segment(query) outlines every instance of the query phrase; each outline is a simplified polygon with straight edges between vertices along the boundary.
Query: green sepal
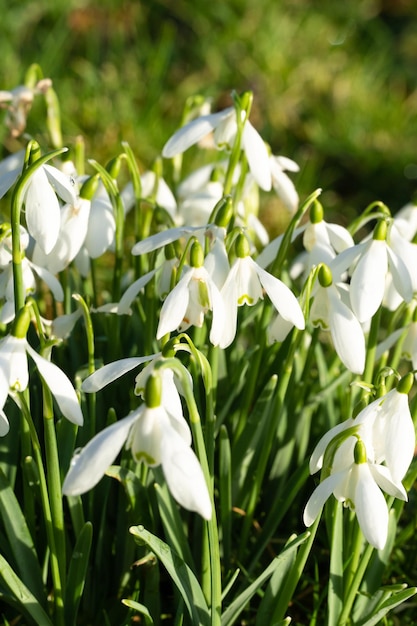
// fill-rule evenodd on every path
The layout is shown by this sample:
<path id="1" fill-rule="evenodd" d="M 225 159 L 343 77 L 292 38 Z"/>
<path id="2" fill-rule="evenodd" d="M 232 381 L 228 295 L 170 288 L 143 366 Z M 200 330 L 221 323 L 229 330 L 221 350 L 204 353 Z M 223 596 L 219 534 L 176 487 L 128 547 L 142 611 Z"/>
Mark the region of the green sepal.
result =
<path id="1" fill-rule="evenodd" d="M 162 382 L 160 374 L 155 371 L 151 373 L 146 382 L 145 389 L 145 393 L 144 393 L 146 405 L 149 408 L 155 408 L 161 406 Z"/>

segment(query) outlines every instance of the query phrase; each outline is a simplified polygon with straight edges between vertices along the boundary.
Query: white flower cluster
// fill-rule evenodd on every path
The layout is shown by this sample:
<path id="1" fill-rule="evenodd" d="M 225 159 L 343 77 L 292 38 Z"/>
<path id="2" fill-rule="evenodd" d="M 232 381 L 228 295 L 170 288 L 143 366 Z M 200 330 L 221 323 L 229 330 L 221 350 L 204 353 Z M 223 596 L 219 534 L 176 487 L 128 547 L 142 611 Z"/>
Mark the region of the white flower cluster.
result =
<path id="1" fill-rule="evenodd" d="M 335 498 L 355 511 L 360 526 L 367 541 L 377 549 L 382 549 L 387 541 L 388 531 L 388 513 L 387 504 L 381 490 L 392 496 L 407 501 L 407 495 L 402 482 L 414 455 L 415 441 L 415 431 L 408 404 L 407 394 L 412 384 L 412 373 L 402 379 L 397 387 L 372 402 L 357 415 L 336 426 L 324 435 L 317 445 L 310 459 L 310 470 L 312 474 L 323 468 L 327 474 L 312 494 L 304 510 L 304 523 L 309 527 L 318 516 L 326 500 L 333 494 Z M 337 441 L 326 467 L 326 451 Z"/>

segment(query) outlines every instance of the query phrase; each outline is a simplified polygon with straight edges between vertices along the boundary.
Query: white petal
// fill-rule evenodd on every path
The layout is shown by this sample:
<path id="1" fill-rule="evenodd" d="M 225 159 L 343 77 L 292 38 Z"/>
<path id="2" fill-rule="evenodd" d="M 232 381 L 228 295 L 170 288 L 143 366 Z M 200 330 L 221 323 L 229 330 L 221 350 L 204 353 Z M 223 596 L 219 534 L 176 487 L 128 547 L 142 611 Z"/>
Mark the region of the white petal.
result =
<path id="1" fill-rule="evenodd" d="M 61 412 L 67 419 L 73 423 L 81 426 L 83 423 L 83 417 L 76 393 L 69 379 L 61 369 L 51 362 L 42 357 L 26 343 L 26 350 L 35 362 L 39 372 L 55 399 Z"/>
<path id="2" fill-rule="evenodd" d="M 64 481 L 62 490 L 64 495 L 70 496 L 82 494 L 95 486 L 104 475 L 109 466 L 113 463 L 120 451 L 128 436 L 131 427 L 134 421 L 138 419 L 138 410 L 123 419 L 113 424 L 102 431 L 98 434 L 82 449 L 80 453 L 74 455 L 67 475 Z"/>
<path id="3" fill-rule="evenodd" d="M 4 371 L 9 373 L 9 384 L 10 388 L 20 391 L 22 391 L 27 388 L 29 380 L 28 366 L 26 352 L 26 339 L 19 338 L 9 335 L 0 342 L 0 359 L 7 361 L 4 367 Z"/>
<path id="4" fill-rule="evenodd" d="M 338 253 L 355 246 L 354 241 L 352 237 L 347 229 L 337 224 L 329 223 L 325 223 L 328 233 L 330 241 L 335 251 Z"/>
<path id="5" fill-rule="evenodd" d="M 399 393 L 395 389 L 388 393 L 385 400 L 382 404 L 378 419 L 385 421 L 385 435 L 384 439 L 385 457 L 386 464 L 389 468 L 394 481 L 401 481 L 404 477 L 412 461 L 414 454 L 416 440 L 414 427 L 409 407 L 407 394 Z"/>
<path id="6" fill-rule="evenodd" d="M 237 321 L 237 302 L 238 296 L 237 287 L 237 283 L 235 279 L 236 273 L 236 264 L 231 269 L 228 277 L 221 291 L 221 295 L 223 299 L 225 309 L 224 314 L 224 322 L 219 345 L 222 349 L 228 347 L 233 341 L 236 335 Z"/>
<path id="7" fill-rule="evenodd" d="M 52 250 L 56 243 L 58 237 L 60 225 L 60 206 L 56 195 L 48 181 L 48 179 L 43 169 L 39 168 L 31 177 L 25 195 L 26 222 L 29 232 L 47 255 Z"/>
<path id="8" fill-rule="evenodd" d="M 141 290 L 148 284 L 155 274 L 157 270 L 152 270 L 147 273 L 132 283 L 123 295 L 118 305 L 117 312 L 120 315 L 127 314 L 131 314 L 130 306 L 132 302 L 136 297 Z"/>
<path id="9" fill-rule="evenodd" d="M 261 268 L 254 262 L 255 268 L 262 285 L 267 293 L 273 304 L 280 314 L 285 320 L 290 321 L 299 329 L 305 329 L 305 321 L 301 308 L 297 299 L 290 289 L 281 281 Z"/>
<path id="10" fill-rule="evenodd" d="M 339 357 L 346 367 L 352 372 L 358 374 L 362 374 L 364 370 L 366 353 L 365 340 L 362 328 L 352 311 L 343 303 L 338 294 L 337 289 L 333 284 L 328 287 L 329 302 L 331 307 L 330 316 L 330 329 L 335 349 Z"/>
<path id="11" fill-rule="evenodd" d="M 72 178 L 55 167 L 48 164 L 42 166 L 50 183 L 55 190 L 58 196 L 67 203 L 73 205 L 77 204 L 77 196 L 74 182 Z"/>
<path id="12" fill-rule="evenodd" d="M 262 138 L 249 121 L 246 121 L 243 132 L 242 139 L 242 147 L 244 151 L 252 174 L 261 189 L 268 191 L 271 189 L 272 180 L 271 179 L 271 172 L 269 158 L 269 154 L 265 144 Z"/>
<path id="13" fill-rule="evenodd" d="M 187 227 L 175 227 L 155 234 L 135 244 L 130 252 L 134 255 L 139 255 L 151 252 L 168 244 L 178 240 L 185 235 L 198 231 L 204 231 L 206 227 L 199 226 L 193 227 L 192 225 Z"/>
<path id="14" fill-rule="evenodd" d="M 195 454 L 192 450 L 174 430 L 164 432 L 161 444 L 162 467 L 169 490 L 177 502 L 182 506 L 188 510 L 198 512 L 206 521 L 211 518 L 212 510 L 210 498 L 206 482 L 199 462 Z"/>
<path id="15" fill-rule="evenodd" d="M 65 339 L 70 335 L 74 327 L 76 322 L 82 317 L 82 311 L 79 307 L 74 313 L 61 315 L 54 319 L 51 326 L 51 335 L 56 338 Z"/>
<path id="16" fill-rule="evenodd" d="M 387 246 L 385 241 L 373 240 L 369 242 L 367 250 L 359 260 L 352 276 L 351 283 L 350 297 L 353 310 L 360 323 L 370 320 L 378 309 L 382 302 L 385 288 L 385 278 L 387 271 Z"/>
<path id="17" fill-rule="evenodd" d="M 329 443 L 340 433 L 354 425 L 354 420 L 350 418 L 332 428 L 326 433 L 321 438 L 314 449 L 310 459 L 309 469 L 312 475 L 322 468 L 324 456 Z"/>
<path id="18" fill-rule="evenodd" d="M 357 481 L 355 492 L 355 511 L 362 531 L 367 541 L 373 546 L 378 549 L 382 549 L 385 545 L 387 539 L 388 529 L 388 511 L 385 499 L 381 491 L 374 480 L 367 463 L 355 464 L 352 470 L 352 479 Z"/>
<path id="19" fill-rule="evenodd" d="M 10 426 L 7 417 L 3 411 L 4 410 L 0 410 L 0 437 L 5 436 L 9 432 Z"/>
<path id="20" fill-rule="evenodd" d="M 285 206 L 292 215 L 297 210 L 299 202 L 299 196 L 294 184 L 290 178 L 281 169 L 277 168 L 272 170 L 272 184 L 274 189 L 283 202 Z"/>
<path id="21" fill-rule="evenodd" d="M 370 463 L 369 466 L 373 478 L 382 490 L 388 494 L 402 500 L 407 501 L 407 494 L 404 487 L 401 482 L 394 482 L 393 478 L 387 466 Z"/>
<path id="22" fill-rule="evenodd" d="M 215 129 L 223 119 L 227 117 L 232 109 L 228 109 L 217 113 L 202 116 L 190 122 L 178 130 L 168 141 L 163 148 L 162 155 L 165 158 L 170 158 L 185 151 Z"/>
<path id="23" fill-rule="evenodd" d="M 31 268 L 35 271 L 38 276 L 45 282 L 51 291 L 55 299 L 61 303 L 64 299 L 64 294 L 63 289 L 58 279 L 54 276 L 46 269 L 39 266 L 34 263 L 30 263 Z"/>
<path id="24" fill-rule="evenodd" d="M 319 515 L 326 501 L 337 487 L 340 481 L 344 479 L 346 472 L 338 472 L 340 473 L 333 474 L 328 477 L 318 485 L 310 497 L 304 510 L 303 517 L 304 525 L 310 527 Z"/>
<path id="25" fill-rule="evenodd" d="M 186 273 L 164 301 L 160 314 L 160 318 L 156 335 L 158 340 L 166 334 L 173 331 L 179 327 L 183 320 L 186 312 L 189 301 L 189 284 L 193 274 L 192 268 L 186 272 Z"/>
<path id="26" fill-rule="evenodd" d="M 394 285 L 398 292 L 406 302 L 410 302 L 413 295 L 413 286 L 410 272 L 402 259 L 400 255 L 396 254 L 392 249 L 387 246 L 387 250 L 389 266 L 391 272 Z M 404 241 L 404 247 L 410 244 L 406 241 Z"/>
<path id="27" fill-rule="evenodd" d="M 210 334 L 210 341 L 214 346 L 219 345 L 223 333 L 223 329 L 226 313 L 223 297 L 213 281 L 207 281 L 207 285 L 209 293 L 212 311 L 212 324 Z"/>
<path id="28" fill-rule="evenodd" d="M 91 206 L 87 231 L 85 238 L 85 244 L 89 257 L 94 259 L 100 257 L 110 247 L 113 242 L 115 234 L 116 226 L 112 207 L 108 199 L 99 197 L 93 199 Z"/>
<path id="29" fill-rule="evenodd" d="M 0 162 L 0 198 L 2 198 L 13 185 L 22 171 L 24 161 L 25 151 L 23 150 L 9 156 Z"/>
<path id="30" fill-rule="evenodd" d="M 158 354 L 152 354 L 147 356 L 126 358 L 108 364 L 102 367 L 85 379 L 82 384 L 82 391 L 89 393 L 97 392 L 110 383 L 136 367 L 159 356 L 159 352 Z"/>

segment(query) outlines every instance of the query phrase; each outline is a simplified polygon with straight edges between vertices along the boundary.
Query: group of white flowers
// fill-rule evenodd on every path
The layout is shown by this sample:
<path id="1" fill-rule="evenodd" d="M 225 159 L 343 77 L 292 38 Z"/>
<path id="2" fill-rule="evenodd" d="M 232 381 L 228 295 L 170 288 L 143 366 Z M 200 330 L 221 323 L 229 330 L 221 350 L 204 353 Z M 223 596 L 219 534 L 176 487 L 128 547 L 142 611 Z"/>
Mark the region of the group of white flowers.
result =
<path id="1" fill-rule="evenodd" d="M 156 172 L 143 173 L 141 197 L 163 208 L 169 216 L 171 226 L 134 244 L 132 255 L 151 255 L 155 265 L 128 286 L 119 301 L 105 305 L 106 313 L 129 315 L 134 300 L 152 279 L 162 302 L 155 339 L 165 345 L 171 333 L 210 323 L 209 341 L 224 350 L 236 340 L 239 306 L 254 306 L 267 295 L 276 312 L 268 327 L 269 342 L 283 341 L 294 326 L 301 332 L 308 323 L 330 332 L 334 348 L 343 365 L 355 375 L 364 374 L 367 336 L 373 318 L 382 305 L 394 312 L 402 302 L 410 303 L 417 290 L 417 244 L 412 242 L 417 230 L 417 208 L 409 205 L 394 217 L 380 209 L 364 217 L 361 226 L 372 219 L 377 222 L 373 230 L 358 244 L 346 228 L 326 222 L 316 193 L 306 220 L 292 231 L 292 241 L 301 236 L 304 250 L 287 270 L 294 283 L 315 276 L 311 292 L 300 297 L 274 274 L 274 263 L 286 241 L 284 234 L 269 243 L 267 232 L 257 217 L 258 192 L 274 189 L 290 217 L 297 212 L 299 200 L 295 187 L 285 171 L 296 172 L 299 167 L 287 157 L 273 156 L 249 120 L 248 98 L 242 98 L 232 107 L 218 113 L 202 112 L 173 135 L 162 150 L 162 157 L 172 160 L 199 141 L 222 152 L 222 158 L 203 166 L 179 182 L 174 191 Z M 183 506 L 210 519 L 213 504 L 200 464 L 191 447 L 191 432 L 183 413 L 182 382 L 162 353 L 109 363 L 84 381 L 83 392 L 95 392 L 136 366 L 151 361 L 136 379 L 136 393 L 145 400 L 139 408 L 95 436 L 85 448 L 74 456 L 62 489 L 67 495 L 80 494 L 96 485 L 126 443 L 136 461 L 162 467 L 172 496 Z M 373 401 L 356 416 L 330 430 L 317 445 L 310 462 L 311 473 L 323 468 L 323 479 L 308 502 L 304 514 L 305 525 L 311 525 L 331 494 L 355 510 L 366 539 L 377 548 L 383 548 L 387 538 L 388 510 L 382 491 L 399 498 L 407 498 L 402 482 L 414 454 L 415 436 L 407 398 L 413 376 L 404 377 L 396 388 Z M 114 248 L 116 224 L 112 199 L 97 177 L 80 177 L 70 160 L 54 166 L 46 163 L 34 169 L 21 194 L 26 226 L 19 226 L 25 296 L 35 293 L 37 276 L 47 284 L 57 302 L 64 297 L 57 275 L 73 262 L 85 277 L 91 260 Z M 74 407 L 75 393 L 63 372 L 33 350 L 20 330 L 16 330 L 11 225 L 4 223 L 0 245 L 0 296 L 3 301 L 0 322 L 15 322 L 12 332 L 0 342 L 0 403 L 3 408 L 7 398 L 28 385 L 27 353 L 33 358 L 40 373 L 56 397 L 63 414 L 77 424 L 82 424 L 82 413 Z M 19 180 L 27 156 L 23 150 L 0 162 L 0 198 Z M 125 215 L 136 203 L 133 186 L 129 183 L 120 195 Z M 417 368 L 417 321 L 408 328 L 413 337 L 406 354 Z M 6 434 L 9 422 L 1 411 L 0 434 Z M 177 255 L 172 243 L 184 243 L 182 256 Z M 66 332 L 55 330 L 56 336 L 68 334 L 71 325 L 62 324 Z M 13 105 L 13 91 L 11 97 L 2 100 Z M 61 328 L 58 318 L 53 328 Z"/>

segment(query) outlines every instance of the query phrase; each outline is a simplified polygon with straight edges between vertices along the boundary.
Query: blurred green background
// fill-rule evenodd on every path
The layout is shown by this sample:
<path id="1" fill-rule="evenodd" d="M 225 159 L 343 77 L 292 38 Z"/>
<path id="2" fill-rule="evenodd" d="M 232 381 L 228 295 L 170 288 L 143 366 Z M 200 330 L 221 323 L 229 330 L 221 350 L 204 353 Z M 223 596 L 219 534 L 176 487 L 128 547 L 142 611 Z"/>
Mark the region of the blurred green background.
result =
<path id="1" fill-rule="evenodd" d="M 302 197 L 318 187 L 325 189 L 321 200 L 328 211 L 348 219 L 374 200 L 381 199 L 394 211 L 414 197 L 417 185 L 417 3 L 413 0 L 351 0 L 343 2 L 332 0 L 175 0 L 126 1 L 120 0 L 0 0 L 0 89 L 10 89 L 22 82 L 27 67 L 36 61 L 52 80 L 61 102 L 65 141 L 70 144 L 79 133 L 86 137 L 87 155 L 103 162 L 120 152 L 120 140 L 128 140 L 144 167 L 148 167 L 179 123 L 186 97 L 198 93 L 212 97 L 215 109 L 228 105 L 231 90 L 254 90 L 255 97 L 251 120 L 276 154 L 285 154 L 298 162 L 302 170 L 294 179 Z"/>

